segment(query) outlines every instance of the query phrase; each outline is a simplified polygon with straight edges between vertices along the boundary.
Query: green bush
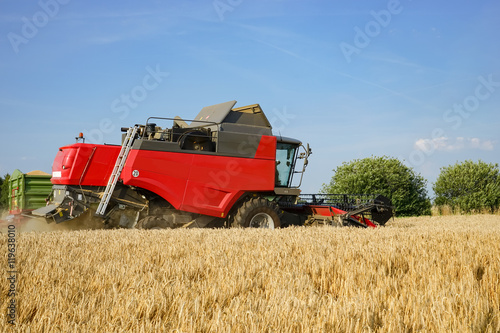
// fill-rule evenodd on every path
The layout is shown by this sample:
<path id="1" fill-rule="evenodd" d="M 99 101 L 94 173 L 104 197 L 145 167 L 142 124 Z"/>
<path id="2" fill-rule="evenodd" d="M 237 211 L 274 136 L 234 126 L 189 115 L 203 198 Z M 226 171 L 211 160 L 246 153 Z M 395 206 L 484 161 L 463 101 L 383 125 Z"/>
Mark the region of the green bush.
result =
<path id="1" fill-rule="evenodd" d="M 322 193 L 381 194 L 391 199 L 393 205 L 398 216 L 430 215 L 431 204 L 426 191 L 426 181 L 422 176 L 418 175 L 410 168 L 406 166 L 398 159 L 385 156 L 379 157 L 372 156 L 372 157 L 345 162 L 334 170 L 334 174 L 329 184 L 323 184 Z"/>
<path id="2" fill-rule="evenodd" d="M 10 199 L 9 192 L 9 182 L 10 176 L 11 175 L 7 174 L 3 177 L 4 178 L 0 177 L 0 209 L 8 209 L 9 205 L 9 197 Z"/>
<path id="3" fill-rule="evenodd" d="M 441 171 L 433 187 L 436 196 L 434 204 L 439 205 L 448 205 L 465 213 L 480 212 L 487 210 L 492 213 L 500 207 L 500 173 L 498 164 L 489 164 L 482 161 L 475 162 L 467 160 L 460 163 L 441 168 Z"/>

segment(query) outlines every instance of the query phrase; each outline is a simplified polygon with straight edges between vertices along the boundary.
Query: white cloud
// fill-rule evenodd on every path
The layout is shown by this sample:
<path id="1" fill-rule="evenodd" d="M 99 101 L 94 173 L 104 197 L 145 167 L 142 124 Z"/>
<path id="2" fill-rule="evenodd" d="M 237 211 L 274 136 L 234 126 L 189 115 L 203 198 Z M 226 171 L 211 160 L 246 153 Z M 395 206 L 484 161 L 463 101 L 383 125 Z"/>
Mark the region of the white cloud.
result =
<path id="1" fill-rule="evenodd" d="M 459 137 L 452 139 L 445 136 L 431 139 L 419 139 L 414 143 L 415 148 L 424 152 L 441 151 L 445 151 L 452 152 L 450 151 L 469 150 L 485 150 L 490 151 L 494 149 L 495 141 L 489 140 L 482 140 L 478 138 L 469 138 Z"/>

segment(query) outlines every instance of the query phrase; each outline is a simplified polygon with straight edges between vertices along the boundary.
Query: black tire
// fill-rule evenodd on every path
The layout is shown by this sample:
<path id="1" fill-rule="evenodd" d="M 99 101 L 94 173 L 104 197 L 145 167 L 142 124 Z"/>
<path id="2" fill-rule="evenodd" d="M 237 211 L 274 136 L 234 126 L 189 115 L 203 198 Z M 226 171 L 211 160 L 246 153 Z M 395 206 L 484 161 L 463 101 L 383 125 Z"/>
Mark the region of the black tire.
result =
<path id="1" fill-rule="evenodd" d="M 253 198 L 249 198 L 240 205 L 236 211 L 232 220 L 231 226 L 234 227 L 246 228 L 250 227 L 255 228 L 263 228 L 272 229 L 280 227 L 279 207 L 276 203 L 260 197 Z"/>

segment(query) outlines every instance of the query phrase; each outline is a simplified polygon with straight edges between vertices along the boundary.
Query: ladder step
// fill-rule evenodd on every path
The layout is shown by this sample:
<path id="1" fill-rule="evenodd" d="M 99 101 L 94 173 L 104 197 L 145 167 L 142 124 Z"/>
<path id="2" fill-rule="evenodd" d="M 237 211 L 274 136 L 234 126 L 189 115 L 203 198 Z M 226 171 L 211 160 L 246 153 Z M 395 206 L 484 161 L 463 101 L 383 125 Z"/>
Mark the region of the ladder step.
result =
<path id="1" fill-rule="evenodd" d="M 127 133 L 123 142 L 120 152 L 118 156 L 104 192 L 102 196 L 98 207 L 96 211 L 96 215 L 104 216 L 107 207 L 114 191 L 116 184 L 118 181 L 132 145 L 136 134 L 138 130 L 138 126 L 135 126 L 128 129 Z"/>

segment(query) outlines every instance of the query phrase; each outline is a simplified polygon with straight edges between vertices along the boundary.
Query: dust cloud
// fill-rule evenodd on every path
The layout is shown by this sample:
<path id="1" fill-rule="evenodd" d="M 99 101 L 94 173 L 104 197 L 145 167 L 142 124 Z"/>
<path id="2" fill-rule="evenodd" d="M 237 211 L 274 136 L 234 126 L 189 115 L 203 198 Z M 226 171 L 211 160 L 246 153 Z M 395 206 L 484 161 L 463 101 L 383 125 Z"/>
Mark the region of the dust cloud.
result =
<path id="1" fill-rule="evenodd" d="M 104 225 L 99 221 L 89 216 L 89 214 L 84 214 L 77 218 L 57 224 L 54 222 L 48 223 L 46 219 L 41 217 L 36 217 L 28 215 L 10 215 L 6 212 L 2 210 L 0 221 L 0 233 L 7 233 L 8 227 L 9 225 L 13 225 L 16 227 L 16 231 L 21 233 L 26 232 L 46 232 L 61 231 L 84 230 L 105 229 Z"/>

